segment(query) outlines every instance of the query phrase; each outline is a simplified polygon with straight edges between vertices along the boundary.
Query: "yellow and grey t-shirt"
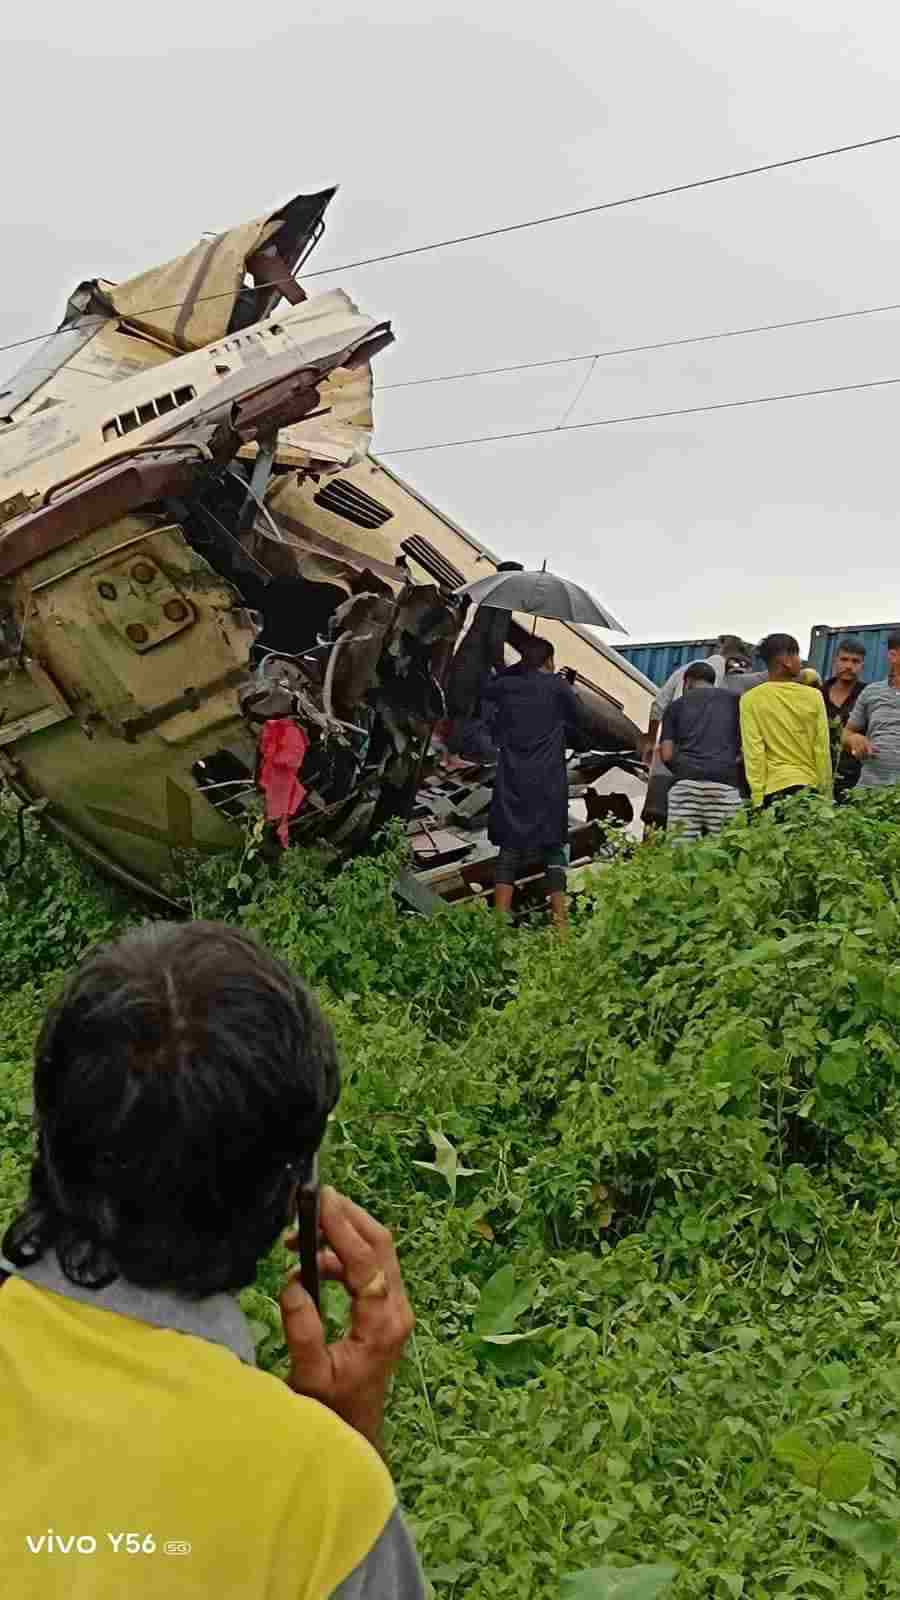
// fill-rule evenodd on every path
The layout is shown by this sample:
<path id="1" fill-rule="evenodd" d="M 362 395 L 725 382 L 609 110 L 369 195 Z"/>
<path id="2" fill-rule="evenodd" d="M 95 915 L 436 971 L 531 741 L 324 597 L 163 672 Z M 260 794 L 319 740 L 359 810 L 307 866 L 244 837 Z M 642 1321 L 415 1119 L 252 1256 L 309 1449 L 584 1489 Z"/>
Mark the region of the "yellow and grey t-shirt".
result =
<path id="1" fill-rule="evenodd" d="M 5 1593 L 19 1600 L 211 1600 L 424 1600 L 424 1584 L 386 1466 L 365 1440 L 324 1406 L 293 1393 L 279 1380 L 254 1368 L 252 1340 L 236 1302 L 226 1295 L 196 1302 L 118 1282 L 103 1291 L 79 1290 L 64 1278 L 54 1258 L 24 1270 L 0 1282 L 0 1423 L 5 1469 L 0 1508 L 0 1561 Z"/>

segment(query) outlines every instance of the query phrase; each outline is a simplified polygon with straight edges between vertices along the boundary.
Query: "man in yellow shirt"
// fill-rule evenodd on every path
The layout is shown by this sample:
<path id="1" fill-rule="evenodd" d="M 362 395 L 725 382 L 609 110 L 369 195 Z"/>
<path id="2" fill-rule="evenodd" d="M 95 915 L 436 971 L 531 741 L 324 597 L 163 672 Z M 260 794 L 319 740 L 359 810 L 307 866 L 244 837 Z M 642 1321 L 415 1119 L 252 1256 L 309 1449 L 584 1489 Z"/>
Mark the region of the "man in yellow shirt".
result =
<path id="1" fill-rule="evenodd" d="M 371 1216 L 332 1189 L 322 1191 L 320 1273 L 341 1283 L 350 1297 L 350 1333 L 329 1345 L 313 1299 L 294 1275 L 280 1298 L 289 1363 L 285 1381 L 255 1369 L 254 1341 L 236 1299 L 283 1228 L 310 1169 L 339 1090 L 334 1038 L 314 999 L 292 972 L 235 928 L 196 923 L 147 926 L 88 956 L 47 1018 L 37 1046 L 34 1085 L 36 1151 L 27 1205 L 3 1237 L 0 1285 L 0 1429 L 5 1469 L 0 1511 L 0 1570 L 9 1600 L 58 1600 L 78 1594 L 97 1600 L 393 1600 L 424 1600 L 424 1583 L 378 1446 L 388 1379 L 413 1328 L 391 1236 Z"/>
<path id="2" fill-rule="evenodd" d="M 802 669 L 798 641 L 788 634 L 772 634 L 762 641 L 758 650 L 768 669 L 768 681 L 748 691 L 740 698 L 740 719 L 745 773 L 754 806 L 767 806 L 802 791 L 815 789 L 830 799 L 832 774 L 828 721 L 821 690 L 798 682 Z"/>

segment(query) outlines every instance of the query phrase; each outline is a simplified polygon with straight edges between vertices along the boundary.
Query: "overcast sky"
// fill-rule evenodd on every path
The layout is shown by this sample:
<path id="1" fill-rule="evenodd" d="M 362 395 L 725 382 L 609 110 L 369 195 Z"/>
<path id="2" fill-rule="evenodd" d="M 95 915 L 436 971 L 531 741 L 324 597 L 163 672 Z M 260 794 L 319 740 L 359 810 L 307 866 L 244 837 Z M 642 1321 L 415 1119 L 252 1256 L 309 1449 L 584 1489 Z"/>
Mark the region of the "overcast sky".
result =
<path id="1" fill-rule="evenodd" d="M 44 7 L 5 7 L 0 25 L 5 99 L 3 343 L 56 325 L 70 288 L 83 276 L 127 277 L 190 246 L 201 233 L 242 222 L 296 193 L 341 184 L 311 269 L 366 256 L 898 130 L 898 14 L 881 0 L 752 0 L 481 2 L 466 19 L 417 0 L 381 0 L 376 21 L 362 3 L 263 5 L 158 0 L 149 11 L 96 0 L 76 9 Z M 812 623 L 871 623 L 897 618 L 897 435 L 900 387 L 411 456 L 389 452 L 436 441 L 558 424 L 588 371 L 568 365 L 538 372 L 386 392 L 379 397 L 376 449 L 427 496 L 504 556 L 550 564 L 590 586 L 638 639 L 789 629 L 806 641 Z M 376 363 L 381 382 L 559 356 L 900 300 L 900 143 L 629 208 L 316 280 L 319 287 L 345 286 L 368 312 L 393 319 L 398 344 Z M 900 312 L 843 323 L 598 363 L 570 421 L 900 376 Z"/>

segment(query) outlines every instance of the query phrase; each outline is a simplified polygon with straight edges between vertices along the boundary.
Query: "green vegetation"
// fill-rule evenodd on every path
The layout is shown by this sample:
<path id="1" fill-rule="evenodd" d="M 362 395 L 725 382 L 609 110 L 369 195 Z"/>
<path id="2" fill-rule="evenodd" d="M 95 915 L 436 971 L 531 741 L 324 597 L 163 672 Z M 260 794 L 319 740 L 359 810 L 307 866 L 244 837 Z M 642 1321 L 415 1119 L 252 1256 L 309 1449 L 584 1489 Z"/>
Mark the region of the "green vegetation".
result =
<path id="1" fill-rule="evenodd" d="M 513 935 L 478 908 L 420 920 L 403 915 L 389 894 L 400 846 L 333 875 L 323 857 L 296 854 L 274 875 L 249 848 L 244 863 L 186 864 L 196 913 L 228 916 L 252 927 L 321 989 L 341 1041 L 346 1085 L 322 1160 L 328 1176 L 394 1227 L 419 1324 L 390 1408 L 389 1456 L 438 1599 L 622 1600 L 900 1595 L 900 1290 L 896 1210 L 900 1201 L 900 796 L 885 791 L 830 813 L 818 801 L 798 802 L 786 822 L 739 820 L 720 840 L 676 852 L 662 840 L 596 875 L 564 946 L 539 928 Z M 32 837 L 26 878 L 11 879 L 0 915 L 5 990 L 0 997 L 0 1222 L 16 1203 L 27 1170 L 29 1049 L 45 999 L 83 947 L 138 914 L 51 843 Z M 287 1259 L 277 1250 L 245 1297 L 264 1364 L 277 1371 L 282 1357 L 274 1299 Z"/>

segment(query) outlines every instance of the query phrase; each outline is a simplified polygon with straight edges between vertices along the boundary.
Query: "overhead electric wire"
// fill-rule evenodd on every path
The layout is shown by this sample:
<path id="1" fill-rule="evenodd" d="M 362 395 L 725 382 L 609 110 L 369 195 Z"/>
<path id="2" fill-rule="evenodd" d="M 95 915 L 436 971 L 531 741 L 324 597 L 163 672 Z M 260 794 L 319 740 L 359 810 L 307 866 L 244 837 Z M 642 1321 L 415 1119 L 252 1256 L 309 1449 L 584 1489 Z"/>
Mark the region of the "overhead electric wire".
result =
<path id="1" fill-rule="evenodd" d="M 440 240 L 301 274 L 303 280 L 354 270 L 360 267 L 407 257 L 620 208 L 646 201 L 700 189 L 886 144 L 900 140 L 900 132 L 799 155 L 682 183 L 637 193 L 575 209 Z M 0 353 L 15 349 L 50 338 L 63 331 L 64 327 L 0 345 Z M 132 319 L 180 308 L 186 297 L 182 300 L 130 313 Z M 195 297 L 194 305 L 229 297 L 234 291 L 230 290 Z M 273 284 L 252 285 L 254 290 L 280 286 Z"/>
<path id="2" fill-rule="evenodd" d="M 565 431 L 578 431 L 654 420 L 675 418 L 812 397 L 874 389 L 900 384 L 900 376 L 885 379 L 744 398 L 736 400 L 598 419 L 591 421 L 543 427 L 400 448 L 377 447 L 372 451 L 376 457 L 389 456 L 455 448 L 479 444 L 490 444 L 543 435 L 556 435 Z"/>
<path id="3" fill-rule="evenodd" d="M 411 256 L 607 211 L 654 199 L 670 196 L 823 159 L 900 140 L 900 132 L 841 146 L 834 147 L 712 176 L 641 192 L 575 209 L 432 242 L 346 263 L 336 267 L 303 274 L 303 278 L 311 278 Z"/>
<path id="4" fill-rule="evenodd" d="M 863 317 L 900 310 L 900 301 L 848 311 L 813 316 L 657 341 L 632 346 L 585 352 L 572 356 L 534 361 L 398 381 L 375 385 L 376 392 L 405 387 L 430 385 L 488 376 L 507 374 L 581 362 L 616 358 L 782 330 L 786 330 Z"/>
<path id="5" fill-rule="evenodd" d="M 0 353 L 52 338 L 60 334 L 78 331 L 78 321 L 70 324 L 63 324 L 50 331 L 0 345 Z M 116 311 L 114 307 L 110 307 L 109 318 L 119 317 L 124 321 L 135 321 L 140 318 L 166 311 L 180 309 L 189 296 L 184 296 L 181 300 L 152 307 L 147 307 L 127 314 Z M 235 290 L 226 290 L 203 296 L 198 296 L 192 301 L 195 305 L 223 298 L 236 298 Z M 249 286 L 250 292 L 261 292 L 267 289 L 280 287 L 279 283 L 273 282 Z M 84 313 L 85 317 L 100 316 L 100 312 Z M 188 354 L 193 352 L 180 350 L 176 355 Z"/>

